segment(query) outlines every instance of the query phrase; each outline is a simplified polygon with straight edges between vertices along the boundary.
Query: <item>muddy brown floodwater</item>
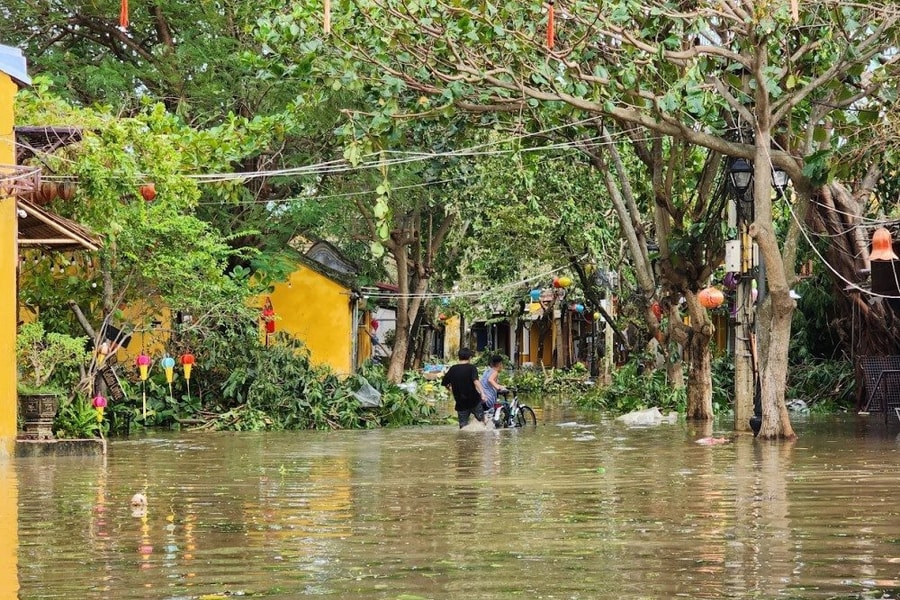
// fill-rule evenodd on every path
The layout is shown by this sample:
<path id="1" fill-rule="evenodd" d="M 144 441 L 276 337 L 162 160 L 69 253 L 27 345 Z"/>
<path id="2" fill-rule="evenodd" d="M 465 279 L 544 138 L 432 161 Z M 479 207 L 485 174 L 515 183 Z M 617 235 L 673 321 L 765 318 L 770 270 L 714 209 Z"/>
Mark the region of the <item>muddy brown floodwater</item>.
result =
<path id="1" fill-rule="evenodd" d="M 801 438 L 794 444 L 760 444 L 745 436 L 725 445 L 701 446 L 693 442 L 704 434 L 681 424 L 630 430 L 605 418 L 557 411 L 540 414 L 536 430 L 459 433 L 454 427 L 335 432 L 172 434 L 112 442 L 107 459 L 18 460 L 6 484 L 15 488 L 18 507 L 17 573 L 19 599 L 216 599 L 238 596 L 271 598 L 328 597 L 402 600 L 476 598 L 578 599 L 599 598 L 847 598 L 895 597 L 900 589 L 900 442 L 877 419 L 831 418 L 797 423 Z M 136 492 L 147 494 L 146 515 L 129 503 Z M 730 424 L 723 422 L 714 431 L 727 434 Z"/>

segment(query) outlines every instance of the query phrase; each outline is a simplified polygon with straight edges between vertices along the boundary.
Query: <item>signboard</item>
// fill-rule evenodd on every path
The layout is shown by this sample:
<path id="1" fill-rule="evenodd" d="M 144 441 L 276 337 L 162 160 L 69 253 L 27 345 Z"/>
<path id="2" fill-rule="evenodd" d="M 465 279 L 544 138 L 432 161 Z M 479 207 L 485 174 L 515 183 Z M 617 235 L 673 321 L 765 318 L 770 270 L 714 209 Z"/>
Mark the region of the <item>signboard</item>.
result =
<path id="1" fill-rule="evenodd" d="M 127 398 L 122 387 L 114 368 L 116 361 L 113 356 L 109 356 L 103 367 L 98 371 L 98 375 L 106 386 L 108 395 L 113 401 L 120 402 L 125 401 Z"/>

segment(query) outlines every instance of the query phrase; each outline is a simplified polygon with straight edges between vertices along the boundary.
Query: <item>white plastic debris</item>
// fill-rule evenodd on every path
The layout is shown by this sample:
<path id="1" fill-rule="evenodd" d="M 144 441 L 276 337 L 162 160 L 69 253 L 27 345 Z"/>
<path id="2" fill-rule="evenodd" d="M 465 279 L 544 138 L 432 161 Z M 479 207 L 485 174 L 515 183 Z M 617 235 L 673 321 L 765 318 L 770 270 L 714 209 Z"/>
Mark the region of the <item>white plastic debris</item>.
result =
<path id="1" fill-rule="evenodd" d="M 672 424 L 676 422 L 678 417 L 677 413 L 672 412 L 664 416 L 657 406 L 649 409 L 638 410 L 619 416 L 616 420 L 629 426 L 656 426 L 665 423 Z"/>

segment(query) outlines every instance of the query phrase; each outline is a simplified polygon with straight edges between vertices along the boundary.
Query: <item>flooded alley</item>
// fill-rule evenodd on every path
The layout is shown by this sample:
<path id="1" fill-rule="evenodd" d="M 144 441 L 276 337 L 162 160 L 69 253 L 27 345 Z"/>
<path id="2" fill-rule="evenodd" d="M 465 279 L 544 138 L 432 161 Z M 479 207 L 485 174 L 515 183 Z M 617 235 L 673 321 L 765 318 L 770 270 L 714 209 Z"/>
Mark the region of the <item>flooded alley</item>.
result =
<path id="1" fill-rule="evenodd" d="M 900 466 L 897 440 L 876 421 L 823 419 L 797 424 L 801 438 L 794 444 L 764 444 L 745 438 L 711 448 L 693 443 L 702 434 L 682 424 L 631 430 L 607 419 L 559 412 L 543 416 L 537 429 L 460 433 L 454 426 L 341 432 L 174 434 L 112 442 L 106 459 L 18 460 L 3 477 L 18 496 L 17 574 L 19 598 L 31 600 L 55 598 L 178 599 L 241 596 L 271 598 L 321 597 L 383 599 L 520 598 L 853 598 L 900 589 L 900 511 L 894 498 Z M 135 492 L 147 495 L 146 512 L 129 504 Z M 727 422 L 715 430 L 727 434 Z"/>

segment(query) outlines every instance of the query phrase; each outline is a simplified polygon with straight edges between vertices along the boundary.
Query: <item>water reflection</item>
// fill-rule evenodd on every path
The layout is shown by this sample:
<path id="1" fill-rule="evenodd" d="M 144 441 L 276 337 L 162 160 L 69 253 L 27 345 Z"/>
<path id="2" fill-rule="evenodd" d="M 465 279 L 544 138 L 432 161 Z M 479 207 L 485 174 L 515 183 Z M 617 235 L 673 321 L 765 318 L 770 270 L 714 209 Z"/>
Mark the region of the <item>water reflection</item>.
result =
<path id="1" fill-rule="evenodd" d="M 583 415 L 545 411 L 542 426 L 530 431 L 459 432 L 455 427 L 330 433 L 173 435 L 112 443 L 108 460 L 17 461 L 14 472 L 1 470 L 4 517 L 18 500 L 18 537 L 3 535 L 0 552 L 18 550 L 19 598 L 195 598 L 210 594 L 242 593 L 289 599 L 304 595 L 395 599 L 404 594 L 426 598 L 502 598 L 520 596 L 567 598 L 669 597 L 714 598 L 823 598 L 898 587 L 897 518 L 890 500 L 900 465 L 895 437 L 854 420 L 809 422 L 797 444 L 760 444 L 742 435 L 721 446 L 698 446 L 693 440 L 723 433 L 723 428 L 676 426 L 630 430 L 605 419 L 586 421 Z M 134 513 L 130 500 L 135 493 L 147 494 L 147 510 Z M 0 588 L 0 597 L 15 597 L 15 589 Z M 0 573 L 0 586 L 9 584 L 9 573 Z"/>

